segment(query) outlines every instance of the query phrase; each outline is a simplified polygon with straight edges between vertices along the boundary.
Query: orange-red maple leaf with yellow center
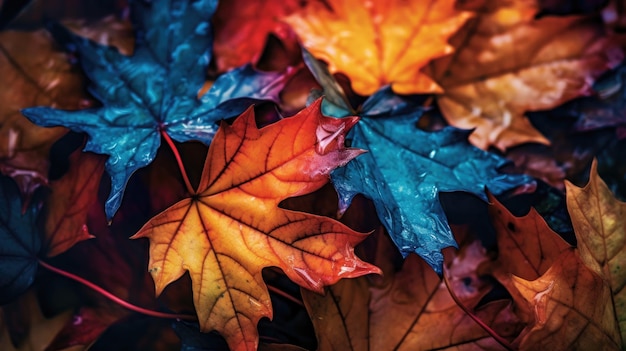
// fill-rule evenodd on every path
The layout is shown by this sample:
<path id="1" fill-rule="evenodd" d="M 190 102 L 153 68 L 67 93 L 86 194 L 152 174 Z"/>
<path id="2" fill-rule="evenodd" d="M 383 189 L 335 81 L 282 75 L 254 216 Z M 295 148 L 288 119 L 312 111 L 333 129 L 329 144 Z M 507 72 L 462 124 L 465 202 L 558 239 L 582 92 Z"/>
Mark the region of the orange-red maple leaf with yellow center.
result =
<path id="1" fill-rule="evenodd" d="M 270 298 L 261 274 L 262 268 L 270 266 L 280 267 L 296 284 L 321 293 L 323 286 L 335 283 L 340 279 L 378 272 L 378 268 L 356 258 L 352 247 L 367 237 L 330 218 L 278 208 L 279 203 L 286 198 L 312 192 L 327 183 L 329 172 L 360 154 L 362 150 L 345 148 L 343 142 L 345 134 L 357 121 L 356 117 L 337 119 L 321 116 L 319 100 L 296 115 L 260 129 L 256 127 L 253 109 L 246 110 L 231 126 L 224 123 L 211 143 L 198 189 L 192 197 L 179 202 L 150 220 L 133 238 L 146 237 L 150 239 L 150 255 L 149 270 L 154 278 L 157 294 L 188 270 L 192 280 L 194 301 L 202 331 L 216 330 L 224 336 L 232 350 L 256 350 L 258 343 L 257 323 L 261 317 L 272 317 Z"/>
<path id="2" fill-rule="evenodd" d="M 393 91 L 400 94 L 427 93 L 439 91 L 438 85 L 429 77 L 420 71 L 432 59 L 451 53 L 453 49 L 447 41 L 464 23 L 471 16 L 470 12 L 456 11 L 454 0 L 405 1 L 397 0 L 373 0 L 364 2 L 359 0 L 332 0 L 327 2 L 332 9 L 322 2 L 312 2 L 304 9 L 286 19 L 300 37 L 303 45 L 315 56 L 326 61 L 332 73 L 341 72 L 350 78 L 354 91 L 362 95 L 370 95 L 383 86 L 391 84 Z"/>

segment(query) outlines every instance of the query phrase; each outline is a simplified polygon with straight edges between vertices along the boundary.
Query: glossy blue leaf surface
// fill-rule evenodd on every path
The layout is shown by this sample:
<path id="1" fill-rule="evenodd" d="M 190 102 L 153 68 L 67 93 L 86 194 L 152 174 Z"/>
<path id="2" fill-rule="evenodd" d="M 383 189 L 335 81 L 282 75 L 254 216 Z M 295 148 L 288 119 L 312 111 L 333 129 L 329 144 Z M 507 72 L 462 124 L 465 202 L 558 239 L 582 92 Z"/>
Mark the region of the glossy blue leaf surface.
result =
<path id="1" fill-rule="evenodd" d="M 103 103 L 103 107 L 78 111 L 65 111 L 48 108 L 30 108 L 22 111 L 31 121 L 42 126 L 65 126 L 75 131 L 87 133 L 90 137 L 84 150 L 110 155 L 105 167 L 112 180 L 112 188 L 105 208 L 108 219 L 112 218 L 121 203 L 126 183 L 134 172 L 152 162 L 161 143 L 161 129 L 180 142 L 196 140 L 209 144 L 217 130 L 217 121 L 238 115 L 253 103 L 262 100 L 276 100 L 284 78 L 284 74 L 259 72 L 248 66 L 232 70 L 218 78 L 207 93 L 198 99 L 198 93 L 205 82 L 207 67 L 211 59 L 212 31 L 209 20 L 217 7 L 217 0 L 136 0 L 131 2 L 137 45 L 132 56 L 121 55 L 116 48 L 103 46 L 84 38 L 76 36 L 57 26 L 52 30 L 56 38 L 75 49 L 85 72 L 91 81 L 90 92 Z"/>
<path id="2" fill-rule="evenodd" d="M 468 131 L 450 128 L 435 132 L 427 132 L 415 127 L 416 117 L 401 116 L 378 119 L 363 117 L 347 138 L 352 138 L 352 147 L 362 148 L 369 151 L 332 173 L 332 180 L 339 194 L 341 209 L 346 209 L 355 194 L 360 193 L 373 200 L 380 220 L 403 255 L 415 252 L 427 261 L 437 272 L 441 272 L 443 260 L 441 248 L 457 246 L 438 198 L 439 192 L 466 191 L 485 199 L 485 188 L 496 194 L 526 183 L 532 180 L 524 176 L 503 174 L 497 170 L 506 163 L 504 159 L 474 147 L 467 142 Z"/>
<path id="3" fill-rule="evenodd" d="M 33 283 L 38 264 L 37 255 L 41 248 L 41 236 L 36 224 L 38 210 L 31 204 L 22 215 L 21 195 L 15 182 L 10 177 L 0 176 L 0 305 L 7 303 L 23 293 Z"/>
<path id="4" fill-rule="evenodd" d="M 501 173 L 497 170 L 506 163 L 505 159 L 472 146 L 466 141 L 470 132 L 449 127 L 437 132 L 428 132 L 415 127 L 422 110 L 420 96 L 397 96 L 387 87 L 383 87 L 363 103 L 355 112 L 362 118 L 348 134 L 352 146 L 369 151 L 332 172 L 331 177 L 339 196 L 339 207 L 341 212 L 345 211 L 356 194 L 363 194 L 373 201 L 379 218 L 403 256 L 416 252 L 440 274 L 443 262 L 442 248 L 456 245 L 438 196 L 440 192 L 464 191 L 472 193 L 486 201 L 485 188 L 495 194 L 532 182 L 531 178 L 521 175 L 510 175 Z M 331 97 L 323 110 L 327 115 L 341 117 L 351 114 L 342 102 L 347 100 L 344 93 L 324 66 L 305 52 L 304 59 L 313 74 L 324 89 L 324 93 L 329 92 Z"/>

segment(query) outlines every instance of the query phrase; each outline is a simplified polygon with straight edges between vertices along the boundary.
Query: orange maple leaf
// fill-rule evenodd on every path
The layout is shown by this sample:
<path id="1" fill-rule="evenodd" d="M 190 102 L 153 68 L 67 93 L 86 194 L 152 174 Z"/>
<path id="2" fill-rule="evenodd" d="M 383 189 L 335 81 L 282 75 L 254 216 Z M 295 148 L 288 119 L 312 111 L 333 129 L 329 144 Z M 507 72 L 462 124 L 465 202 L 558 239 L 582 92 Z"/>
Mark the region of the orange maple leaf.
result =
<path id="1" fill-rule="evenodd" d="M 425 93 L 437 92 L 441 89 L 431 78 L 420 71 L 432 59 L 451 53 L 453 49 L 447 41 L 464 23 L 471 16 L 470 12 L 455 10 L 455 0 L 425 1 L 374 0 L 365 2 L 358 0 L 332 0 L 327 2 L 332 9 L 322 2 L 312 2 L 303 10 L 285 19 L 294 29 L 307 49 L 315 56 L 326 61 L 332 73 L 341 72 L 350 78 L 354 91 L 362 95 L 370 95 L 383 86 L 391 84 L 393 91 L 400 94 Z"/>
<path id="2" fill-rule="evenodd" d="M 150 255 L 149 270 L 154 278 L 157 294 L 188 270 L 191 276 L 194 302 L 202 331 L 216 330 L 224 336 L 232 350 L 256 350 L 258 343 L 257 323 L 261 317 L 273 317 L 269 295 L 261 275 L 262 268 L 270 266 L 280 267 L 292 281 L 309 289 L 321 292 L 324 286 L 345 278 L 380 272 L 378 268 L 356 258 L 352 247 L 367 237 L 330 218 L 278 208 L 279 203 L 288 197 L 312 192 L 328 182 L 330 172 L 360 154 L 362 150 L 345 148 L 343 142 L 345 134 L 358 121 L 356 117 L 337 119 L 322 116 L 320 111 L 321 99 L 313 104 L 296 115 L 260 129 L 256 127 L 253 109 L 248 109 L 232 125 L 222 124 L 209 149 L 198 189 L 192 197 L 179 202 L 150 220 L 133 238 L 146 237 L 150 239 Z"/>
<path id="3" fill-rule="evenodd" d="M 470 142 L 483 149 L 494 146 L 502 150 L 527 142 L 549 144 L 548 140 L 532 126 L 525 112 L 551 109 L 569 100 L 590 93 L 594 79 L 608 69 L 619 64 L 623 56 L 622 50 L 608 34 L 603 25 L 592 16 L 547 16 L 535 19 L 541 8 L 537 1 L 517 0 L 513 1 L 487 1 L 476 8 L 480 13 L 473 19 L 451 40 L 456 48 L 454 55 L 436 60 L 428 67 L 429 73 L 443 88 L 445 93 L 438 98 L 438 104 L 447 121 L 458 128 L 476 129 L 470 136 Z"/>

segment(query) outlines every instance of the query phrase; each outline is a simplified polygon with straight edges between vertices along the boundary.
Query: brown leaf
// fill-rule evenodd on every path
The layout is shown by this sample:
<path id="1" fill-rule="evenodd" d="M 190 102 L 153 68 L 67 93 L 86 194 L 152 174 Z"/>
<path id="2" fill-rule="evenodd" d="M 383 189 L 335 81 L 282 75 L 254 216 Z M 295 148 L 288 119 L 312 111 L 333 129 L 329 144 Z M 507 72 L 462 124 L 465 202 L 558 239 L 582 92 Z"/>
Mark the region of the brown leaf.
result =
<path id="1" fill-rule="evenodd" d="M 48 106 L 65 109 L 77 109 L 89 106 L 90 102 L 83 91 L 83 79 L 78 69 L 70 64 L 67 55 L 60 50 L 46 31 L 39 30 L 32 32 L 4 31 L 0 33 L 0 75 L 5 89 L 0 90 L 0 171 L 14 178 L 18 182 L 21 192 L 28 196 L 41 184 L 46 184 L 49 164 L 48 157 L 51 145 L 68 131 L 61 127 L 49 128 L 38 127 L 26 119 L 19 111 L 23 108 L 34 106 Z"/>
<path id="2" fill-rule="evenodd" d="M 46 349 L 56 335 L 71 318 L 71 311 L 67 311 L 51 318 L 47 318 L 43 315 L 38 303 L 36 295 L 33 290 L 29 290 L 18 299 L 11 304 L 3 307 L 0 311 L 0 350 L 7 351 L 40 351 Z M 17 345 L 13 340 L 10 330 L 11 324 L 18 324 L 12 329 L 17 329 L 21 335 L 17 339 Z M 66 351 L 75 351 L 84 350 L 85 346 L 77 346 L 64 349 Z"/>
<path id="3" fill-rule="evenodd" d="M 12 88 L 0 90 L 0 172 L 13 177 L 18 183 L 23 194 L 29 196 L 39 186 L 47 183 L 49 163 L 48 157 L 51 145 L 68 131 L 63 127 L 43 128 L 34 125 L 20 113 L 20 109 L 36 106 L 44 106 L 71 110 L 89 107 L 92 103 L 84 90 L 84 78 L 79 68 L 70 63 L 70 58 L 54 42 L 47 31 L 39 30 L 31 32 L 9 31 L 0 32 L 0 74 L 3 84 Z M 89 22 L 76 20 L 63 22 L 73 31 L 105 45 L 114 45 L 124 53 L 132 52 L 134 37 L 129 23 L 110 16 L 96 22 Z M 30 45 L 23 45 L 26 41 Z"/>
<path id="4" fill-rule="evenodd" d="M 394 272 L 392 265 L 376 262 L 384 271 L 384 278 L 370 281 L 366 278 L 341 281 L 326 290 L 326 295 L 322 296 L 302 290 L 305 304 L 315 327 L 320 350 L 428 350 L 432 349 L 501 350 L 501 346 L 480 327 L 455 303 L 445 285 L 437 275 L 419 256 L 410 254 L 399 272 Z M 492 288 L 474 274 L 476 267 L 486 260 L 483 248 L 476 242 L 464 247 L 448 266 L 449 279 L 456 294 L 471 311 L 480 299 Z M 477 310 L 476 315 L 485 322 L 493 326 L 500 335 L 510 338 L 514 337 L 519 329 L 519 321 L 510 309 L 510 302 L 502 300 L 487 305 Z M 379 249 L 385 253 L 392 245 L 386 238 Z M 389 255 L 382 254 L 378 257 L 389 259 Z"/>
<path id="5" fill-rule="evenodd" d="M 596 349 L 609 350 L 621 350 L 621 341 L 615 318 L 609 285 L 601 277 L 586 267 L 575 249 L 568 249 L 559 256 L 553 266 L 543 275 L 534 281 L 530 281 L 517 277 L 513 277 L 514 284 L 524 298 L 524 302 L 534 313 L 534 322 L 530 324 L 522 331 L 518 340 L 520 350 L 592 350 Z"/>
<path id="6" fill-rule="evenodd" d="M 588 184 L 583 188 L 579 188 L 569 182 L 566 182 L 567 205 L 575 232 L 582 261 L 593 271 L 608 281 L 612 296 L 611 300 L 614 304 L 620 331 L 622 336 L 622 340 L 626 340 L 626 203 L 617 200 L 597 172 L 597 161 L 593 160 Z"/>
<path id="7" fill-rule="evenodd" d="M 457 50 L 453 56 L 438 60 L 431 65 L 431 73 L 446 92 L 438 98 L 438 104 L 448 122 L 456 127 L 476 130 L 470 136 L 470 142 L 483 149 L 494 146 L 502 150 L 527 142 L 548 143 L 547 139 L 534 128 L 524 114 L 528 111 L 551 109 L 571 99 L 590 93 L 592 82 L 604 71 L 617 65 L 623 57 L 622 49 L 609 37 L 603 25 L 596 18 L 576 16 L 553 17 L 547 16 L 535 19 L 539 7 L 536 1 L 486 1 L 475 9 L 481 14 L 453 39 Z"/>
<path id="8" fill-rule="evenodd" d="M 78 242 L 94 237 L 89 233 L 86 223 L 88 212 L 91 206 L 97 199 L 99 185 L 104 170 L 105 156 L 84 152 L 77 150 L 69 158 L 70 170 L 60 179 L 50 183 L 51 192 L 45 204 L 46 218 L 44 230 L 46 253 L 49 258 L 64 252 Z"/>
<path id="9" fill-rule="evenodd" d="M 115 16 L 111 15 L 96 21 L 89 21 L 76 19 L 63 21 L 62 24 L 79 36 L 90 39 L 103 45 L 114 46 L 123 54 L 129 56 L 133 54 L 135 42 L 135 37 L 131 23 L 125 19 L 120 19 Z"/>
<path id="10" fill-rule="evenodd" d="M 536 279 L 547 271 L 553 264 L 560 253 L 570 248 L 569 244 L 550 228 L 538 212 L 533 207 L 526 216 L 516 217 L 492 195 L 488 194 L 490 204 L 488 209 L 490 217 L 497 235 L 498 250 L 499 254 L 495 267 L 494 274 L 498 277 L 504 278 L 511 274 L 530 280 Z"/>

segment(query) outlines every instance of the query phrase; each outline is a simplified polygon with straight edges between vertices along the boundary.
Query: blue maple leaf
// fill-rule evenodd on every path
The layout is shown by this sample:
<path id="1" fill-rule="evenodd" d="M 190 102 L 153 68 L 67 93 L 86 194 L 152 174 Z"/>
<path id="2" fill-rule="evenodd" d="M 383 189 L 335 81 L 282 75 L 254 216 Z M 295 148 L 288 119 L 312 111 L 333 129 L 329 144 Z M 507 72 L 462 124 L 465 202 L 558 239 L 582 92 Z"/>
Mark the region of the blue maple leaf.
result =
<path id="1" fill-rule="evenodd" d="M 416 252 L 437 272 L 441 274 L 443 261 L 442 249 L 456 244 L 438 197 L 440 192 L 465 191 L 476 195 L 486 201 L 485 188 L 495 194 L 532 182 L 532 178 L 522 175 L 503 174 L 497 170 L 508 162 L 499 156 L 476 148 L 467 141 L 470 131 L 448 127 L 436 132 L 428 132 L 417 128 L 416 123 L 422 113 L 418 96 L 400 96 L 393 93 L 389 87 L 384 87 L 366 100 L 358 111 L 349 106 L 342 90 L 322 64 L 304 51 L 305 61 L 329 98 L 323 106 L 324 113 L 338 117 L 356 113 L 362 118 L 347 135 L 352 147 L 364 149 L 368 152 L 354 159 L 344 167 L 336 169 L 331 175 L 332 181 L 338 193 L 340 213 L 345 211 L 356 194 L 362 194 L 373 201 L 379 218 L 403 256 Z"/>
<path id="2" fill-rule="evenodd" d="M 110 155 L 106 163 L 106 169 L 111 178 L 111 191 L 105 207 L 107 218 L 112 218 L 120 205 L 127 182 L 135 171 L 151 163 L 161 143 L 161 131 L 180 142 L 197 140 L 209 145 L 218 127 L 217 121 L 238 115 L 253 103 L 262 100 L 275 100 L 285 77 L 283 74 L 258 72 L 248 65 L 233 70 L 219 77 L 208 92 L 198 99 L 198 93 L 205 82 L 207 67 L 211 59 L 213 35 L 209 20 L 216 9 L 217 0 L 136 0 L 131 2 L 136 39 L 136 47 L 132 56 L 124 56 L 116 48 L 104 46 L 70 33 L 65 29 L 56 28 L 57 37 L 75 47 L 84 70 L 91 82 L 90 92 L 103 103 L 103 107 L 76 111 L 66 111 L 40 107 L 26 109 L 21 112 L 33 122 L 42 126 L 63 126 L 90 135 L 84 150 Z"/>
<path id="3" fill-rule="evenodd" d="M 38 266 L 38 255 L 41 249 L 41 234 L 38 229 L 37 222 L 39 207 L 35 205 L 29 205 L 22 214 L 21 196 L 14 180 L 9 177 L 0 175 L 0 305 L 6 304 L 20 295 L 33 283 Z"/>

